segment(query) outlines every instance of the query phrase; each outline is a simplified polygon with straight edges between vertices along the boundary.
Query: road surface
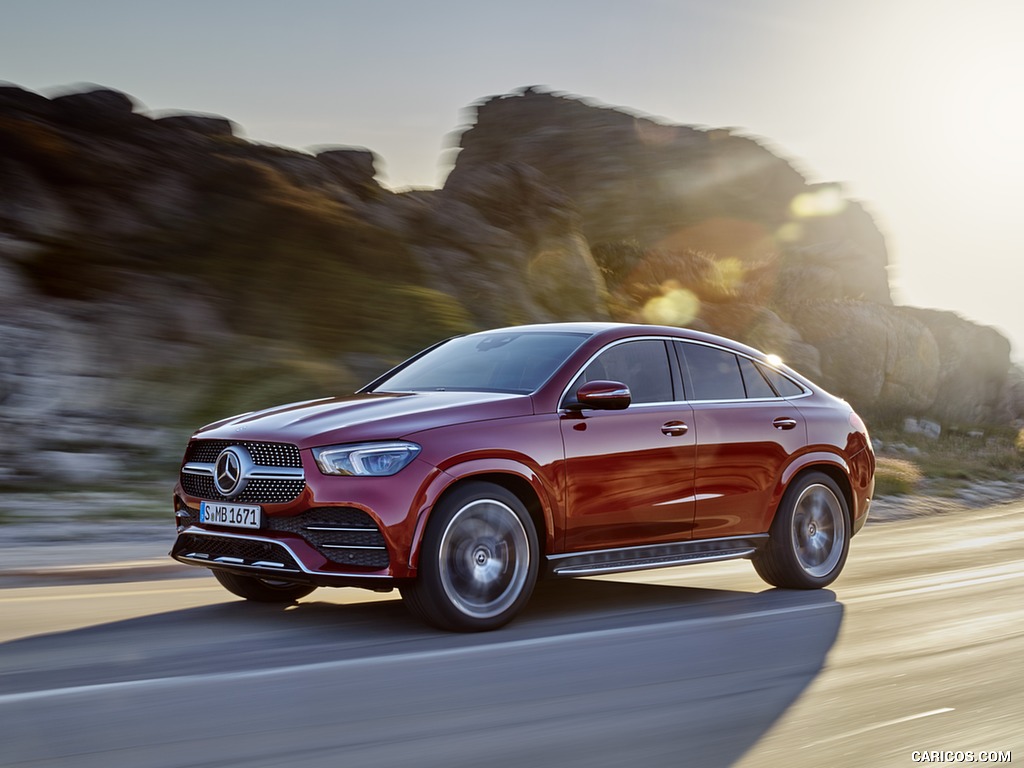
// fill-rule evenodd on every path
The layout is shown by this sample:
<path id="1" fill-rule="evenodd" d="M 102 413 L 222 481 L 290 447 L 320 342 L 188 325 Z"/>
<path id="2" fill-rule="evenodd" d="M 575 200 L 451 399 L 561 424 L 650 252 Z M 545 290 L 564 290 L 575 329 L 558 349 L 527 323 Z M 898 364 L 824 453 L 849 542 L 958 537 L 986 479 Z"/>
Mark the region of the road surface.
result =
<path id="1" fill-rule="evenodd" d="M 844 767 L 917 765 L 918 753 L 960 752 L 1024 762 L 1024 503 L 978 511 L 870 526 L 854 539 L 847 569 L 830 591 L 796 592 L 767 589 L 745 561 L 542 584 L 524 616 L 502 631 L 478 635 L 442 634 L 415 623 L 395 596 L 323 588 L 290 608 L 248 604 L 228 594 L 209 577 L 131 583 L 0 589 L 0 766 L 131 766 L 289 766 L 345 768 L 411 766 L 638 766 Z"/>

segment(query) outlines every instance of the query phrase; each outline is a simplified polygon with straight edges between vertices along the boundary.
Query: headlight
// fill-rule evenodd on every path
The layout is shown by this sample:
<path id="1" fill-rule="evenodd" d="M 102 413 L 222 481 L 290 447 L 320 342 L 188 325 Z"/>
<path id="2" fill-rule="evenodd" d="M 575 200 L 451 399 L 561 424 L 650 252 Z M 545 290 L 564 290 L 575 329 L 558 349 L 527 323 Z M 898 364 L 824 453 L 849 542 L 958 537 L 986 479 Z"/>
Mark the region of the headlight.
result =
<path id="1" fill-rule="evenodd" d="M 419 445 L 409 442 L 396 441 L 333 446 L 313 449 L 314 455 L 320 469 L 324 474 L 354 476 L 392 476 L 409 464 L 421 450 Z"/>

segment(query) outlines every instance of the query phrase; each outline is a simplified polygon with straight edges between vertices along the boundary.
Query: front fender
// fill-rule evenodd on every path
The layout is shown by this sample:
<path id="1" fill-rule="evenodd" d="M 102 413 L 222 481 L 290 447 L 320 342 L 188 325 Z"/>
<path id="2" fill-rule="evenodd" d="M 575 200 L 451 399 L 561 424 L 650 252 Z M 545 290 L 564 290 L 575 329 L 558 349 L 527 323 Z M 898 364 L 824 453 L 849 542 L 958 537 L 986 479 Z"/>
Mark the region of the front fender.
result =
<path id="1" fill-rule="evenodd" d="M 417 569 L 423 536 L 432 510 L 447 491 L 458 483 L 474 478 L 502 475 L 509 476 L 528 484 L 538 499 L 544 522 L 544 531 L 538 531 L 538 536 L 543 537 L 546 551 L 552 551 L 555 541 L 555 499 L 557 495 L 555 489 L 549 487 L 539 472 L 522 462 L 506 458 L 475 459 L 456 464 L 438 472 L 423 490 L 418 500 L 417 519 L 409 555 L 408 568 Z"/>

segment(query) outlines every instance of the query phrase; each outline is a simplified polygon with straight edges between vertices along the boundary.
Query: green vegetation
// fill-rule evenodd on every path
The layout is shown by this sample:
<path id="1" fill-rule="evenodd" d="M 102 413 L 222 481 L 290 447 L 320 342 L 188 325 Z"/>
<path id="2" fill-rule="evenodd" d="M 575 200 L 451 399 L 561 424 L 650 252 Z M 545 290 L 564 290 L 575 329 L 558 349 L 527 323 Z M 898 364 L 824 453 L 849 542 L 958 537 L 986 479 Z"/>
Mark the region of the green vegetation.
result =
<path id="1" fill-rule="evenodd" d="M 989 481 L 1011 481 L 1024 474 L 1024 439 L 1011 428 L 992 427 L 983 431 L 973 432 L 947 431 L 938 439 L 906 434 L 896 429 L 872 430 L 872 436 L 882 441 L 884 447 L 878 454 L 876 477 L 876 492 L 880 495 L 909 494 L 927 482 L 930 491 L 941 495 L 952 494 L 971 483 Z"/>
<path id="2" fill-rule="evenodd" d="M 875 494 L 880 495 L 901 495 L 911 493 L 917 489 L 924 477 L 920 469 L 914 462 L 904 459 L 881 456 L 877 458 L 875 478 Z"/>

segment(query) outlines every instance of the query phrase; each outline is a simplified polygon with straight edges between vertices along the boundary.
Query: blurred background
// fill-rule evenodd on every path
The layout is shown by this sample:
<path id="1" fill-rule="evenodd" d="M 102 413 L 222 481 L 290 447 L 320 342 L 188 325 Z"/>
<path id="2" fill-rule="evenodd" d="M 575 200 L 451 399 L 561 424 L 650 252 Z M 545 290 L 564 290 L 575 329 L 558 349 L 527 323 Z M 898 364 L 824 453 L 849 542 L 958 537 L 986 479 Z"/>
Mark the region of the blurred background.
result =
<path id="1" fill-rule="evenodd" d="M 162 518 L 187 435 L 204 422 L 275 403 L 348 393 L 421 347 L 452 334 L 515 323 L 605 319 L 689 326 L 727 335 L 768 351 L 853 403 L 869 422 L 882 454 L 881 491 L 902 493 L 930 482 L 950 494 L 975 481 L 1019 481 L 1024 470 L 1021 283 L 1022 234 L 1014 211 L 1024 155 L 1019 139 L 1024 53 L 1018 44 L 1024 10 L 1012 3 L 866 2 L 854 6 L 808 2 L 518 2 L 514 7 L 466 2 L 184 2 L 160 7 L 109 1 L 81 4 L 44 0 L 7 4 L 0 40 L 0 195 L 0 522 L 32 518 L 42 497 L 56 515 L 94 499 L 86 514 Z"/>

